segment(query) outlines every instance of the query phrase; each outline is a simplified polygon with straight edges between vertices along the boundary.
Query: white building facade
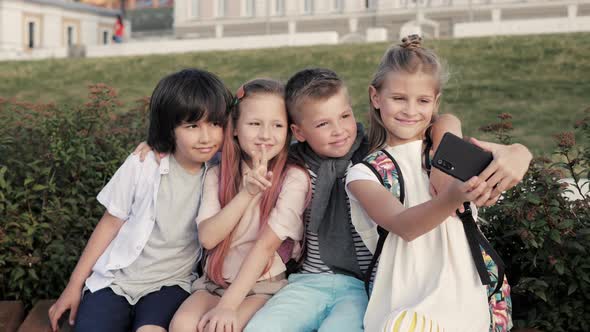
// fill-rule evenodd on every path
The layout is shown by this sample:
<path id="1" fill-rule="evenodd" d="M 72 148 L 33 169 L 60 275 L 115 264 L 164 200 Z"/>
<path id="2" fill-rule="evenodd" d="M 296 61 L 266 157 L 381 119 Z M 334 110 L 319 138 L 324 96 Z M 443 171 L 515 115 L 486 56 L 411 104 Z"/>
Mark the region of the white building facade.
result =
<path id="1" fill-rule="evenodd" d="M 175 33 L 178 38 L 214 38 L 271 34 L 302 33 L 334 31 L 339 34 L 340 41 L 367 41 L 375 30 L 390 35 L 389 39 L 396 39 L 408 25 L 418 26 L 421 33 L 430 37 L 455 37 L 454 28 L 456 24 L 476 22 L 489 22 L 501 20 L 521 20 L 555 18 L 571 18 L 571 13 L 575 12 L 577 16 L 590 16 L 590 1 L 586 0 L 175 0 Z"/>
<path id="2" fill-rule="evenodd" d="M 86 46 L 111 44 L 112 40 L 113 29 L 118 11 L 107 9 L 61 0 L 0 0 L 0 58 L 8 59 L 13 58 L 32 58 L 63 57 Z"/>

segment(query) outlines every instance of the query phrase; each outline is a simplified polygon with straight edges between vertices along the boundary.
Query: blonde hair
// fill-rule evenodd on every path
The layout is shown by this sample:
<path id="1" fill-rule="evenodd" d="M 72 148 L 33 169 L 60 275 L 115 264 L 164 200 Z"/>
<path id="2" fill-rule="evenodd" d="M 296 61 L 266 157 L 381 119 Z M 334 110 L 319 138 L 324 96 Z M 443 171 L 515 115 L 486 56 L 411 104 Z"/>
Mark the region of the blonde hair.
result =
<path id="1" fill-rule="evenodd" d="M 421 47 L 422 38 L 417 35 L 412 35 L 402 39 L 402 44 L 391 46 L 384 54 L 379 64 L 371 82 L 371 86 L 378 91 L 383 87 L 386 76 L 389 72 L 402 72 L 412 74 L 419 72 L 425 73 L 431 75 L 437 83 L 435 94 L 442 93 L 442 88 L 448 79 L 448 74 L 446 66 L 432 50 Z M 371 101 L 371 96 L 369 90 L 369 120 L 370 126 L 368 131 L 369 149 L 372 152 L 377 150 L 383 147 L 387 140 L 387 131 L 381 119 L 380 110 L 374 107 Z"/>

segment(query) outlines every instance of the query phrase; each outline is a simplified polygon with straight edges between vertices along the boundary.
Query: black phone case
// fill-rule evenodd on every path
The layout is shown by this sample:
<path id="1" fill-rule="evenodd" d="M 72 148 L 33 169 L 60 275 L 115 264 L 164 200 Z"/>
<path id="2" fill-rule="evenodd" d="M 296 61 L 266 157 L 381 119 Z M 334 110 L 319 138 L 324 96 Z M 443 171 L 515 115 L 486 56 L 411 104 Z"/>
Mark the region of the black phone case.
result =
<path id="1" fill-rule="evenodd" d="M 465 182 L 474 176 L 478 175 L 490 164 L 493 159 L 492 153 L 485 151 L 478 147 L 450 133 L 446 133 L 440 143 L 432 162 L 432 166 L 451 176 Z"/>

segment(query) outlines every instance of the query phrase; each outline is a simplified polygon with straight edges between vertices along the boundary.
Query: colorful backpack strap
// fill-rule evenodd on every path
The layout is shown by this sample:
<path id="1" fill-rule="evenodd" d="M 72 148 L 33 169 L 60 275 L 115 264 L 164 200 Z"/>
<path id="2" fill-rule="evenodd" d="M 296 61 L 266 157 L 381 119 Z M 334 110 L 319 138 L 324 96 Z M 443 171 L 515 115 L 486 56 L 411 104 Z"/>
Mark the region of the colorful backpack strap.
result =
<path id="1" fill-rule="evenodd" d="M 478 227 L 473 217 L 469 201 L 463 204 L 465 212 L 461 213 L 457 209 L 456 213 L 462 222 L 471 253 L 473 259 L 482 284 L 492 287 L 495 280 L 496 284 L 492 292 L 488 294 L 489 299 L 493 295 L 501 290 L 504 279 L 505 269 L 505 265 L 500 256 L 481 232 Z M 484 252 L 491 257 L 491 258 L 497 266 L 497 272 L 498 274 L 494 281 L 490 276 L 490 272 L 484 259 Z"/>
<path id="2" fill-rule="evenodd" d="M 384 187 L 400 200 L 403 205 L 404 202 L 405 194 L 404 181 L 399 166 L 393 157 L 385 150 L 379 150 L 366 157 L 362 162 L 366 166 L 374 173 Z M 379 236 L 376 248 L 371 261 L 364 277 L 365 290 L 368 296 L 370 295 L 369 289 L 371 276 L 380 255 L 382 251 L 385 240 L 389 232 L 380 226 L 377 226 L 377 231 Z"/>

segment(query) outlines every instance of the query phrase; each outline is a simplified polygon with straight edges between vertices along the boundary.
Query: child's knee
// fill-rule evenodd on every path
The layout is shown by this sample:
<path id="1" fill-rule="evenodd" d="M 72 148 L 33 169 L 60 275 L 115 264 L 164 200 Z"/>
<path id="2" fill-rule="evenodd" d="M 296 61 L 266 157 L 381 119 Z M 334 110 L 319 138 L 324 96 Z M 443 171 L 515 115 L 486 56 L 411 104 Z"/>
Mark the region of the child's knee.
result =
<path id="1" fill-rule="evenodd" d="M 186 311 L 177 311 L 170 323 L 169 332 L 192 332 L 196 331 L 197 326 L 199 322 L 199 317 L 195 317 L 194 313 Z"/>

